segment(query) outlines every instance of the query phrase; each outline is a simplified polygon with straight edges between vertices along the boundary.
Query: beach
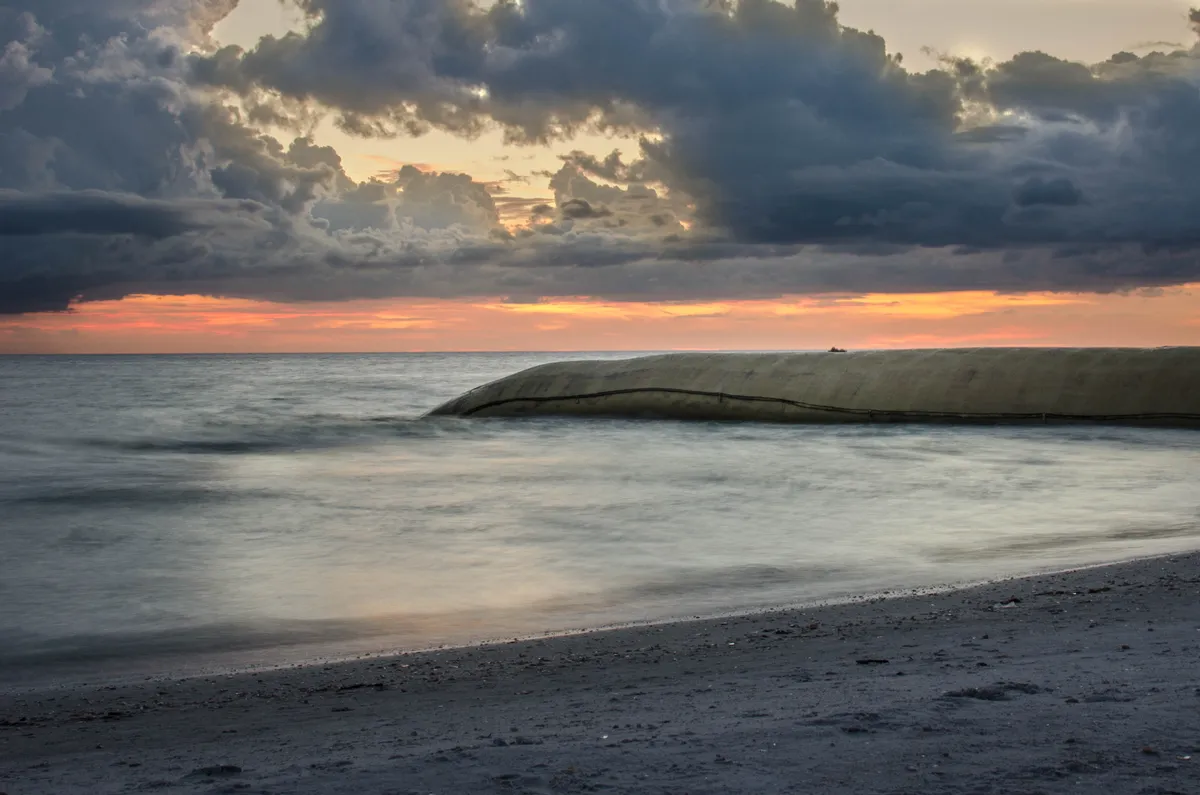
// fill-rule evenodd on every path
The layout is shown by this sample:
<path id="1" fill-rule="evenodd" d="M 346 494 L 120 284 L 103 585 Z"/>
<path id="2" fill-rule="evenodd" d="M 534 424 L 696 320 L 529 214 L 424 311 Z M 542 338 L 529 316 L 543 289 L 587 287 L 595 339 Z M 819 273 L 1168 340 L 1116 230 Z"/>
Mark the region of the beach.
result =
<path id="1" fill-rule="evenodd" d="M 0 697 L 0 790 L 10 795 L 147 792 L 266 793 L 662 792 L 1031 793 L 1044 792 L 1195 793 L 1200 761 L 1200 685 L 1195 676 L 1200 640 L 1200 555 L 1186 554 L 1012 580 L 955 590 L 759 614 L 675 623 L 221 676 L 9 692 Z"/>

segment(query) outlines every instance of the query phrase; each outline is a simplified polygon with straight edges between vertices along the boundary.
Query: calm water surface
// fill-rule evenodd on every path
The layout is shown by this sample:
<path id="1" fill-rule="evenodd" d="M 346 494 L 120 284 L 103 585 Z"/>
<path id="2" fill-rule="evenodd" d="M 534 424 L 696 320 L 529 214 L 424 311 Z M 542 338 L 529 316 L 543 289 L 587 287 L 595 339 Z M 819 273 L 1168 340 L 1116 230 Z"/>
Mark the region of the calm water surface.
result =
<path id="1" fill-rule="evenodd" d="M 883 590 L 981 579 L 1200 547 L 1200 434 L 1188 431 L 1099 428 L 818 427 L 621 421 L 420 419 L 425 411 L 468 388 L 534 364 L 565 358 L 558 354 L 413 355 L 121 357 L 0 357 L 0 683 L 60 664 L 165 672 L 205 659 L 275 664 L 325 654 L 417 647 L 605 624 L 707 614 Z"/>

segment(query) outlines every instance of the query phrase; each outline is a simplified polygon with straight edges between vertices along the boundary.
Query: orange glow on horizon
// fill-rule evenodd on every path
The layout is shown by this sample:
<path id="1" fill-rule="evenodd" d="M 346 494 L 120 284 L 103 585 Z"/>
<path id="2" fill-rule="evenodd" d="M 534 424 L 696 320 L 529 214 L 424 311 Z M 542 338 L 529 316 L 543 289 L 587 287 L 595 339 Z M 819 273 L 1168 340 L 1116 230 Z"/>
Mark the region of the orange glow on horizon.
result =
<path id="1" fill-rule="evenodd" d="M 1200 345 L 1200 285 L 1124 295 L 955 293 L 899 295 L 886 294 L 789 297 L 772 300 L 680 302 L 616 302 L 577 297 L 522 303 L 488 300 L 380 299 L 327 303 L 284 304 L 244 299 L 197 296 L 132 296 L 121 300 L 79 304 L 69 312 L 0 318 L 0 353 L 158 353 L 444 351 L 455 350 L 755 350 L 861 348 L 1022 345 Z"/>

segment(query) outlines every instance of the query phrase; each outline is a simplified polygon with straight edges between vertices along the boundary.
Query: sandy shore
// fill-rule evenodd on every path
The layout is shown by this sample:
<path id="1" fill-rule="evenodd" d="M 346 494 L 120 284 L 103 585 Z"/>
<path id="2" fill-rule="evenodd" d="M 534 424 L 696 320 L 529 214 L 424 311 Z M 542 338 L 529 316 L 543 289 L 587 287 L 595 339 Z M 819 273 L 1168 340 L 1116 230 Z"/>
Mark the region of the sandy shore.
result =
<path id="1" fill-rule="evenodd" d="M 779 792 L 910 793 L 1198 793 L 1200 785 L 1200 555 L 1187 555 L 995 584 L 944 594 L 608 632 L 264 673 L 114 687 L 0 695 L 0 790 L 9 795 L 148 792 L 257 793 L 756 793 Z"/>

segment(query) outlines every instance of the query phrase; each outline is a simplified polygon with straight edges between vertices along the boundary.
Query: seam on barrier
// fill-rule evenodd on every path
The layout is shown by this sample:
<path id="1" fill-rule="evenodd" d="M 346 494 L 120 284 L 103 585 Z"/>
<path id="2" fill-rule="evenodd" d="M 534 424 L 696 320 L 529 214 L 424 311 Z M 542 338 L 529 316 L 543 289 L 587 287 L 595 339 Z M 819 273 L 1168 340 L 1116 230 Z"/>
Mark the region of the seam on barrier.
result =
<path id="1" fill-rule="evenodd" d="M 1186 413 L 1149 413 L 1102 415 L 1081 415 L 1038 412 L 1024 413 L 997 413 L 941 412 L 912 410 L 860 409 L 807 403 L 785 398 L 743 395 L 665 387 L 644 387 L 602 391 L 561 396 L 508 398 L 488 402 L 462 412 L 461 416 L 471 416 L 490 409 L 514 403 L 547 403 L 601 398 L 635 394 L 675 394 L 754 403 L 774 403 L 819 412 L 876 418 L 979 419 L 1069 420 L 1073 421 L 1112 422 L 1143 420 L 1200 420 L 1200 414 Z"/>

